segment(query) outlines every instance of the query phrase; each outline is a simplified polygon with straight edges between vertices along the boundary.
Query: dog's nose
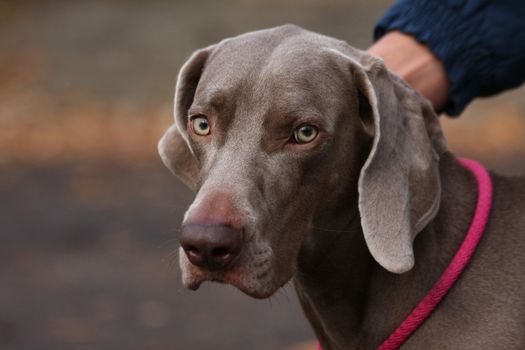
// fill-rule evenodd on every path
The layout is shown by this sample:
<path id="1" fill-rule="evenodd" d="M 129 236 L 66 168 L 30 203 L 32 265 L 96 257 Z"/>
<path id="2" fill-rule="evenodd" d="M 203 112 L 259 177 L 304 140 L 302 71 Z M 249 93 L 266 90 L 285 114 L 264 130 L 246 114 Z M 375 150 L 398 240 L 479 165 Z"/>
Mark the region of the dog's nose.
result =
<path id="1" fill-rule="evenodd" d="M 225 224 L 206 224 L 190 223 L 182 226 L 182 231 L 180 239 L 180 243 L 191 263 L 195 265 L 212 271 L 219 270 L 224 270 L 230 267 L 232 262 L 240 253 L 242 246 L 243 236 L 242 231 Z"/>

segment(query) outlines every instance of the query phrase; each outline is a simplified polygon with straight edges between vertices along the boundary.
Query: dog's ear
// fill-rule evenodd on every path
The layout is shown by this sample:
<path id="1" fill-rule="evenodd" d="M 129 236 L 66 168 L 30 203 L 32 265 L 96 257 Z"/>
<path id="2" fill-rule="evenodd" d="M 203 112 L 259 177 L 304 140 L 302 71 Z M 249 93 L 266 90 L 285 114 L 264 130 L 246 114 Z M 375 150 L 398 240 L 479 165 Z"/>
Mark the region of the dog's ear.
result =
<path id="1" fill-rule="evenodd" d="M 367 245 L 372 255 L 378 263 L 391 272 L 402 273 L 412 269 L 414 262 L 413 241 L 417 235 L 437 213 L 440 201 L 439 155 L 446 150 L 446 145 L 437 116 L 428 102 L 399 78 L 388 71 L 381 60 L 360 51 L 354 56 L 344 55 L 351 72 L 352 80 L 358 91 L 361 117 L 366 130 L 373 135 L 371 150 L 361 170 L 358 185 L 360 214 L 362 227 Z"/>
<path id="2" fill-rule="evenodd" d="M 187 143 L 178 129 L 177 125 L 173 124 L 166 131 L 158 143 L 158 151 L 161 158 L 166 167 L 175 175 L 187 186 L 195 192 L 197 188 L 197 180 L 199 176 L 199 169 L 198 164 Z"/>
<path id="3" fill-rule="evenodd" d="M 194 96 L 204 67 L 207 60 L 215 46 L 211 46 L 197 51 L 185 62 L 180 71 L 177 80 L 174 102 L 174 111 L 175 123 L 169 127 L 158 143 L 158 151 L 164 164 L 185 184 L 195 192 L 199 181 L 199 165 L 189 145 L 187 130 L 187 113 L 193 102 Z"/>

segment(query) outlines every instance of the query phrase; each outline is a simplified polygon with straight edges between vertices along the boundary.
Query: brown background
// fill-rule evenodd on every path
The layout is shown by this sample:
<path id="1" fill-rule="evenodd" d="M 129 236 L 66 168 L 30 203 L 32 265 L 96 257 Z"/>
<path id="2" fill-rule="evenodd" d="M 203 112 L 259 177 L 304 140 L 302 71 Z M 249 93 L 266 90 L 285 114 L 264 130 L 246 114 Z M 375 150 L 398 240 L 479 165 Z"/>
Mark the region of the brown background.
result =
<path id="1" fill-rule="evenodd" d="M 313 338 L 290 286 L 269 300 L 255 301 L 228 286 L 206 285 L 195 293 L 183 290 L 176 262 L 177 233 L 182 214 L 193 196 L 161 166 L 156 153 L 156 141 L 171 121 L 171 101 L 177 69 L 193 50 L 232 35 L 289 22 L 345 40 L 357 47 L 366 48 L 371 42 L 372 27 L 390 1 L 294 0 L 220 1 L 0 1 L 0 349 L 284 349 Z M 460 154 L 484 161 L 489 167 L 505 173 L 525 172 L 525 92 L 524 87 L 498 97 L 473 103 L 459 120 L 442 119 L 451 148 Z"/>

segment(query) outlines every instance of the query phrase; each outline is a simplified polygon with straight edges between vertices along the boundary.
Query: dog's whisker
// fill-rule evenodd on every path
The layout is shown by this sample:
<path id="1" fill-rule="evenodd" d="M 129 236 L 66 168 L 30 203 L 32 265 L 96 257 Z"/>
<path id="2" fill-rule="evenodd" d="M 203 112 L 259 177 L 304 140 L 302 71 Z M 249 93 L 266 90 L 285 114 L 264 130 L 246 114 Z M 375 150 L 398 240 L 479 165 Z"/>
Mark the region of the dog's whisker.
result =
<path id="1" fill-rule="evenodd" d="M 169 272 L 178 271 L 177 267 L 178 263 L 178 256 L 179 258 L 178 250 L 174 250 L 170 252 L 162 259 L 166 264 Z"/>
<path id="2" fill-rule="evenodd" d="M 177 238 L 169 238 L 171 239 L 167 239 L 163 244 L 165 246 L 167 246 L 174 245 L 178 247 L 179 245 L 179 239 Z"/>

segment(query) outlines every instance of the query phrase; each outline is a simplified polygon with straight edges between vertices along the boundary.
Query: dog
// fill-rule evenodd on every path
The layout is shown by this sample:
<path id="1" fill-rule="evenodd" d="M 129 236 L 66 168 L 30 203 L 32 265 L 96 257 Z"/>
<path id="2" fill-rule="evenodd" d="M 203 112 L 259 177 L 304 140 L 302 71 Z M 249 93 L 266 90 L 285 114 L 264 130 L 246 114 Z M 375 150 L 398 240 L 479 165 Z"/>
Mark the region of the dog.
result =
<path id="1" fill-rule="evenodd" d="M 284 285 L 292 280 L 306 316 L 325 350 L 376 348 L 398 326 L 438 280 L 462 242 L 475 212 L 477 192 L 474 176 L 449 152 L 437 117 L 428 101 L 386 69 L 381 60 L 340 41 L 290 24 L 233 37 L 195 52 L 182 67 L 178 75 L 174 105 L 175 121 L 159 142 L 159 153 L 166 166 L 197 194 L 184 216 L 180 239 L 180 262 L 183 284 L 195 291 L 203 281 L 229 283 L 254 298 L 268 298 Z M 484 236 L 467 268 L 431 316 L 403 346 L 407 349 L 525 349 L 525 177 L 510 178 L 491 173 L 494 190 L 493 206 Z"/>

